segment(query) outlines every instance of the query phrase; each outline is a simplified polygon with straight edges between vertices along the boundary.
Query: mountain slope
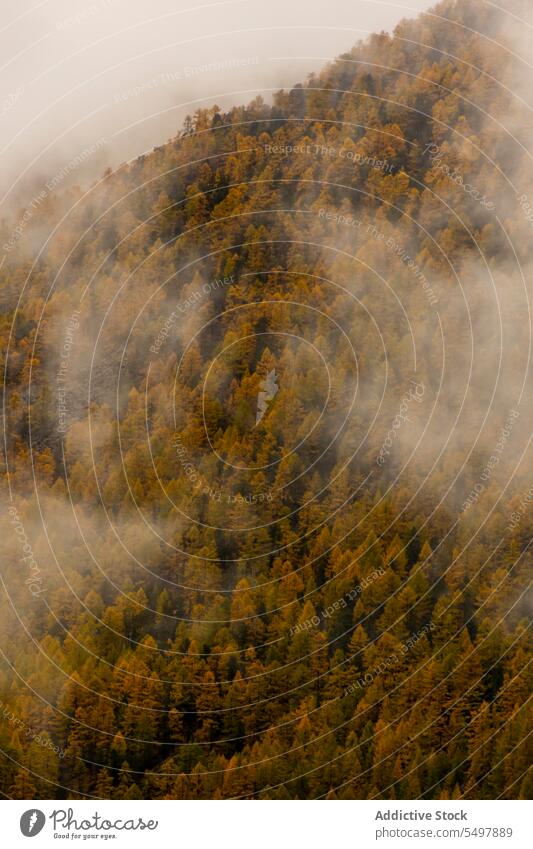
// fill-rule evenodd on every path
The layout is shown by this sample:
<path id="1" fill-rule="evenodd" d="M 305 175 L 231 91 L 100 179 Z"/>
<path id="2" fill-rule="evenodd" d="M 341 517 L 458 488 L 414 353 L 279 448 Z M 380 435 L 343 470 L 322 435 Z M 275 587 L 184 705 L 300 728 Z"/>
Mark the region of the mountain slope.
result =
<path id="1" fill-rule="evenodd" d="M 5 616 L 2 629 L 2 703 L 28 728 L 46 729 L 45 746 L 5 718 L 0 790 L 11 797 L 222 798 L 487 798 L 528 795 L 526 628 L 531 514 L 528 476 L 530 331 L 527 274 L 531 262 L 527 197 L 533 197 L 521 73 L 506 16 L 483 3 L 457 0 L 362 43 L 293 90 L 225 112 L 217 106 L 196 112 L 176 138 L 84 189 L 47 193 L 25 221 L 23 212 L 3 224 L 2 304 L 6 378 L 7 487 L 13 512 L 5 514 Z M 20 560 L 21 535 L 32 550 L 30 563 Z"/>

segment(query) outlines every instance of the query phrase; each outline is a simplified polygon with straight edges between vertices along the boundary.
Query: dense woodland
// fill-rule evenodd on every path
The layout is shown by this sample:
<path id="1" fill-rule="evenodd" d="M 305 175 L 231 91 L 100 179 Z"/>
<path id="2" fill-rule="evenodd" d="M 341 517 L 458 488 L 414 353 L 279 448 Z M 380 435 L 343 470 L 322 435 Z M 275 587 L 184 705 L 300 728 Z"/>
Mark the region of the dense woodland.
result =
<path id="1" fill-rule="evenodd" d="M 531 226 L 521 196 L 533 197 L 525 83 L 503 12 L 478 0 L 444 1 L 431 14 L 399 24 L 393 35 L 376 34 L 294 88 L 226 110 L 218 104 L 195 112 L 173 139 L 83 188 L 71 182 L 2 218 L 0 232 L 5 260 L 0 270 L 5 446 L 2 528 L 2 614 L 0 624 L 0 792 L 10 798 L 525 798 L 532 790 L 528 741 L 528 627 L 531 610 L 531 389 L 527 275 L 533 256 Z"/>

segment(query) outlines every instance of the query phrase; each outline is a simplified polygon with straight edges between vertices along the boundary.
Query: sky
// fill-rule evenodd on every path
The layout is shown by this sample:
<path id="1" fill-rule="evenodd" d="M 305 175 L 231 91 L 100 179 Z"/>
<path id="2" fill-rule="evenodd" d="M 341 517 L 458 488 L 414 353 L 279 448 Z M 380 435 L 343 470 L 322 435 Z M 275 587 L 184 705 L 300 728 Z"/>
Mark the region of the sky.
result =
<path id="1" fill-rule="evenodd" d="M 216 102 L 223 108 L 236 103 L 246 103 L 259 92 L 268 100 L 273 90 L 291 86 L 374 31 L 391 30 L 403 17 L 412 17 L 434 5 L 430 0 L 407 0 L 403 3 L 378 0 L 267 0 L 43 0 L 4 1 L 0 33 L 1 68 L 0 77 L 0 201 L 6 206 L 23 203 L 29 187 L 56 174 L 75 157 L 83 154 L 84 164 L 77 169 L 99 175 L 107 164 L 117 165 L 164 142 L 179 130 L 186 114 Z"/>

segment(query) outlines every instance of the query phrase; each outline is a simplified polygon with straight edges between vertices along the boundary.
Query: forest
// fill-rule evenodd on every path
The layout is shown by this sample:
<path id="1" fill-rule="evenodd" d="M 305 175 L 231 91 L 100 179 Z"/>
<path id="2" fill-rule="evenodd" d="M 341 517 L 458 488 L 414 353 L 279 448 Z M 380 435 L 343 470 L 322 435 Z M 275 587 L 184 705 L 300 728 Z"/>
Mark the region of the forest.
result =
<path id="1" fill-rule="evenodd" d="M 496 5 L 474 0 L 443 0 L 429 14 L 401 22 L 391 34 L 373 34 L 293 88 L 226 109 L 216 104 L 195 110 L 169 141 L 83 185 L 74 180 L 38 184 L 32 201 L 0 219 L 0 326 L 4 391 L 0 651 L 0 793 L 11 799 L 525 799 L 533 790 L 529 733 L 532 485 L 531 315 L 533 169 L 527 148 L 533 125 L 524 118 L 531 87 L 515 49 L 520 33 Z"/>

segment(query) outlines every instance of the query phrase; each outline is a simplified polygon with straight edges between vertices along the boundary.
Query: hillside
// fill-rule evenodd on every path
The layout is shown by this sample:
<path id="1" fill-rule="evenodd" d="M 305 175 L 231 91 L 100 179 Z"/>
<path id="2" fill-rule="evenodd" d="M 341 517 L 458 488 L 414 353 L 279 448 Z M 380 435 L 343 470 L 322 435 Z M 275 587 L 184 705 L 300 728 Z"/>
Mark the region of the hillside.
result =
<path id="1" fill-rule="evenodd" d="M 10 798 L 525 798 L 531 793 L 527 678 L 531 512 L 530 274 L 533 191 L 527 75 L 517 56 L 515 19 L 479 0 L 444 0 L 428 15 L 401 23 L 392 35 L 376 34 L 291 90 L 226 111 L 216 105 L 193 113 L 175 138 L 85 187 L 38 189 L 31 205 L 2 219 L 0 282 L 2 346 L 6 379 L 0 697 L 2 701 L 0 791 Z"/>

